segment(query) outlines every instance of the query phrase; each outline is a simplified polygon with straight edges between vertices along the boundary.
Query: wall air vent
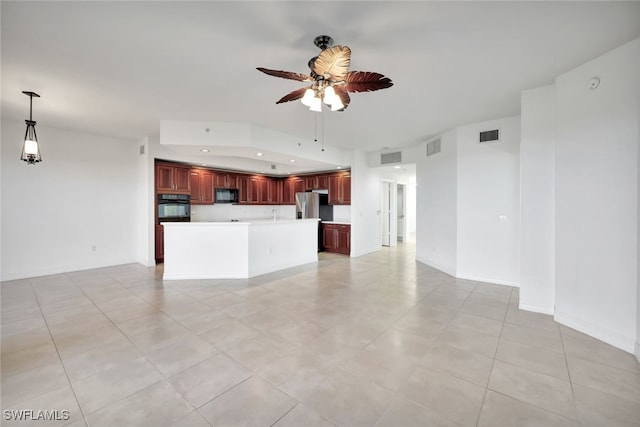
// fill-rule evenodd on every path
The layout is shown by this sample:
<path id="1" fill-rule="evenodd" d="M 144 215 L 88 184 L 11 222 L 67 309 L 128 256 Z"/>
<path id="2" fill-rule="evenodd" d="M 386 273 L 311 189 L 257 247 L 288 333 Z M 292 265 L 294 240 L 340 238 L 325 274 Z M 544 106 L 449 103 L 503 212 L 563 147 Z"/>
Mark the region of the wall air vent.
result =
<path id="1" fill-rule="evenodd" d="M 435 154 L 440 152 L 441 150 L 441 139 L 439 138 L 434 140 L 427 143 L 427 150 L 426 154 L 427 156 L 428 157 Z"/>
<path id="2" fill-rule="evenodd" d="M 402 162 L 402 152 L 398 151 L 399 152 L 382 153 L 380 159 L 380 163 L 383 164 L 398 163 Z"/>
<path id="3" fill-rule="evenodd" d="M 145 147 L 146 146 L 142 145 L 140 146 L 139 147 L 139 154 L 142 155 L 145 153 Z"/>
<path id="4" fill-rule="evenodd" d="M 495 129 L 493 130 L 483 131 L 479 133 L 479 143 L 482 143 L 495 142 L 500 140 L 499 131 L 499 129 Z"/>

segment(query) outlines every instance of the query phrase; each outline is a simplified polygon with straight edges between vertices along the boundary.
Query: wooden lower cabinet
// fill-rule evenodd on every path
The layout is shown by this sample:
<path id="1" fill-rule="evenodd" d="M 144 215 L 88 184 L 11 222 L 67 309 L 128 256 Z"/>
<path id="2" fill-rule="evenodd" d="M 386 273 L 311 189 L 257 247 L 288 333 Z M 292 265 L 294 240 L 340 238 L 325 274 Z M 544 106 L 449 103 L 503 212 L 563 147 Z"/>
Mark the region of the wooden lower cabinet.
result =
<path id="1" fill-rule="evenodd" d="M 342 253 L 340 254 L 350 255 L 350 225 L 342 224 L 330 224 L 322 223 L 323 231 L 323 244 L 326 252 Z"/>
<path id="2" fill-rule="evenodd" d="M 162 225 L 156 225 L 155 230 L 155 256 L 156 262 L 162 262 L 164 259 L 164 229 Z"/>

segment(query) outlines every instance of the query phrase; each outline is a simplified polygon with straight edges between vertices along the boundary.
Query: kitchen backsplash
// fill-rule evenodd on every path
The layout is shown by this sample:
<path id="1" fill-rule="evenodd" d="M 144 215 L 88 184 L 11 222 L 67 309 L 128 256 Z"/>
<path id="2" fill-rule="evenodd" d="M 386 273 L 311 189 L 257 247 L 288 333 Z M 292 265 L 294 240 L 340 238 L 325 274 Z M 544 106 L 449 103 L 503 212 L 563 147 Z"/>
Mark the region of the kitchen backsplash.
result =
<path id="1" fill-rule="evenodd" d="M 256 206 L 246 205 L 220 204 L 212 205 L 191 205 L 191 222 L 218 221 L 228 221 L 232 219 L 257 219 L 272 218 L 272 214 L 275 209 L 277 218 L 282 219 L 295 219 L 296 215 L 295 205 L 260 205 Z"/>
<path id="2" fill-rule="evenodd" d="M 351 222 L 351 205 L 333 205 L 333 221 L 340 222 Z"/>

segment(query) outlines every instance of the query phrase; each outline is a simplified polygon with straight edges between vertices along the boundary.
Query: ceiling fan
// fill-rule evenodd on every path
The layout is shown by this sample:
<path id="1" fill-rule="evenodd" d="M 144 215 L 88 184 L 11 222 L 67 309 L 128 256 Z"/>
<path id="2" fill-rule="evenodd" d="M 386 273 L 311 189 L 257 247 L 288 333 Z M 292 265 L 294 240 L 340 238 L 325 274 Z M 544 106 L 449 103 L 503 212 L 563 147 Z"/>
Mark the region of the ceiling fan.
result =
<path id="1" fill-rule="evenodd" d="M 313 111 L 321 111 L 322 102 L 330 106 L 332 111 L 344 111 L 350 103 L 349 92 L 368 92 L 388 88 L 393 85 L 392 81 L 383 75 L 375 72 L 349 71 L 351 49 L 347 46 L 333 45 L 333 39 L 326 35 L 319 35 L 314 40 L 314 44 L 322 50 L 319 55 L 310 59 L 307 64 L 312 72 L 308 75 L 288 71 L 274 70 L 260 67 L 256 69 L 268 75 L 304 82 L 313 82 L 310 86 L 298 89 L 289 93 L 275 103 L 279 104 L 300 99 L 303 104 Z"/>

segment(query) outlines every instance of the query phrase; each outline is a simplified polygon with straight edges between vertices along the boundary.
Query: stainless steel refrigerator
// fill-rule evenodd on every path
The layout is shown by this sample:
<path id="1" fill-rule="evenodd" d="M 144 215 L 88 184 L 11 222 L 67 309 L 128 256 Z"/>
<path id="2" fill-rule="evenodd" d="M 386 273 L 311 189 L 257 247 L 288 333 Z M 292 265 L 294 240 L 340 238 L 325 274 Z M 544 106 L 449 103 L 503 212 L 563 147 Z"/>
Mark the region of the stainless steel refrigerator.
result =
<path id="1" fill-rule="evenodd" d="M 314 192 L 301 192 L 295 194 L 296 202 L 296 214 L 298 219 L 307 218 L 320 218 L 320 205 L 319 194 Z"/>

